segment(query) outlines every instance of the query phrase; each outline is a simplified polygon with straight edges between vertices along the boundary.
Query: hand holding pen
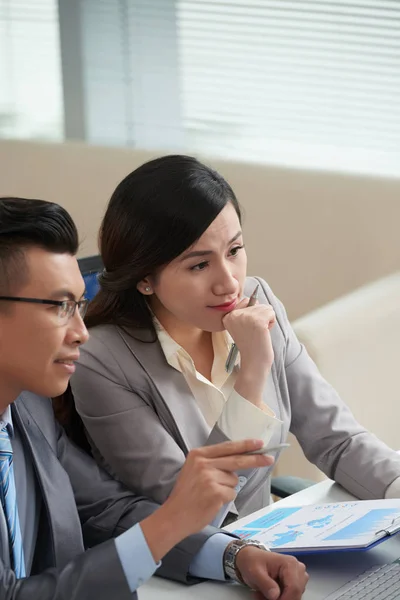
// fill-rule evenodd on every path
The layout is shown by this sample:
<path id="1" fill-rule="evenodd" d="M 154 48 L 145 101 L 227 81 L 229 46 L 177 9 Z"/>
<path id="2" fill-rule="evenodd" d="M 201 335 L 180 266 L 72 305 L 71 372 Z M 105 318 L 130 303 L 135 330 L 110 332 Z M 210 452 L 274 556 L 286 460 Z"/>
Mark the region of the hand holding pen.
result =
<path id="1" fill-rule="evenodd" d="M 234 340 L 234 345 L 229 354 L 226 368 L 230 373 L 235 364 L 238 350 L 240 353 L 240 366 L 235 384 L 235 390 L 245 398 L 257 406 L 262 405 L 262 395 L 274 358 L 270 329 L 274 326 L 276 319 L 273 307 L 269 304 L 257 302 L 257 293 L 259 289 L 258 284 L 250 299 L 243 299 L 234 310 L 226 314 L 223 319 L 224 326 Z"/>

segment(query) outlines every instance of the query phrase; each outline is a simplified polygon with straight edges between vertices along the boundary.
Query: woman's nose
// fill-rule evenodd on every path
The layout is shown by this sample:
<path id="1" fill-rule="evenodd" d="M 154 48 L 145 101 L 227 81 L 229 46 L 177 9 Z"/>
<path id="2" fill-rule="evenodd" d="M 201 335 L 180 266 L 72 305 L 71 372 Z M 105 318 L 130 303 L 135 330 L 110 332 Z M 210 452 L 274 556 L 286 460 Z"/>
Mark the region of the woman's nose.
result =
<path id="1" fill-rule="evenodd" d="M 214 294 L 222 296 L 222 295 L 227 296 L 233 295 L 237 291 L 238 287 L 238 280 L 234 276 L 230 268 L 225 267 L 221 269 L 218 275 L 214 285 Z"/>

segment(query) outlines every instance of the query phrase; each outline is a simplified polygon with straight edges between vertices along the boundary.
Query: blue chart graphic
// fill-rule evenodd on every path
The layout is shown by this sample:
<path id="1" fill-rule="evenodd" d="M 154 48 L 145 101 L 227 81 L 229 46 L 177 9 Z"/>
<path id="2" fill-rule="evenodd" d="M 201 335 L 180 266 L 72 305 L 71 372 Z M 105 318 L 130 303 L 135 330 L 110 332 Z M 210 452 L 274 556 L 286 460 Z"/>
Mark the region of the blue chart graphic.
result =
<path id="1" fill-rule="evenodd" d="M 386 517 L 394 516 L 399 514 L 398 508 L 394 508 L 390 509 L 374 509 L 370 511 L 365 515 L 337 532 L 325 538 L 327 540 L 346 540 L 355 539 L 364 535 L 369 532 L 375 532 L 382 528 L 382 523 Z"/>
<path id="2" fill-rule="evenodd" d="M 246 539 L 252 537 L 256 538 L 261 532 L 260 530 L 252 530 L 244 529 L 242 530 L 235 530 L 233 533 L 237 535 L 242 539 Z"/>
<path id="3" fill-rule="evenodd" d="M 297 530 L 288 530 L 290 531 L 274 534 L 274 539 L 268 543 L 272 547 L 279 547 L 296 541 L 300 537 L 305 534 L 301 531 Z"/>
<path id="4" fill-rule="evenodd" d="M 331 523 L 335 515 L 331 514 L 326 516 L 319 519 L 315 519 L 310 521 L 306 523 L 306 526 L 309 527 L 316 529 L 325 527 Z M 303 525 L 301 524 L 297 524 L 293 525 L 287 525 L 288 529 L 295 529 L 299 527 L 303 527 Z"/>
<path id="5" fill-rule="evenodd" d="M 254 528 L 267 529 L 278 523 L 284 519 L 295 513 L 299 511 L 303 507 L 288 507 L 275 510 L 246 525 L 246 529 L 249 528 L 253 529 Z"/>

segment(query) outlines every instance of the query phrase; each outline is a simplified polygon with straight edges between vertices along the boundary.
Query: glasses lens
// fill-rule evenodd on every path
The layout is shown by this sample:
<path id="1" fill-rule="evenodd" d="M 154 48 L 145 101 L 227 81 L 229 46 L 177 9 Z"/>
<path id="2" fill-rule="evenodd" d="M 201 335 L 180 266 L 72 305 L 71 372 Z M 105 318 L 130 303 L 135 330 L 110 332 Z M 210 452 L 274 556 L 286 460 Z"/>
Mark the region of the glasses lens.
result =
<path id="1" fill-rule="evenodd" d="M 81 317 L 84 318 L 86 314 L 88 305 L 88 300 L 86 299 L 82 300 L 81 300 L 78 305 L 78 309 Z"/>
<path id="2" fill-rule="evenodd" d="M 59 307 L 58 315 L 61 320 L 65 320 L 69 318 L 74 308 L 74 305 L 71 306 L 69 301 L 64 301 Z"/>

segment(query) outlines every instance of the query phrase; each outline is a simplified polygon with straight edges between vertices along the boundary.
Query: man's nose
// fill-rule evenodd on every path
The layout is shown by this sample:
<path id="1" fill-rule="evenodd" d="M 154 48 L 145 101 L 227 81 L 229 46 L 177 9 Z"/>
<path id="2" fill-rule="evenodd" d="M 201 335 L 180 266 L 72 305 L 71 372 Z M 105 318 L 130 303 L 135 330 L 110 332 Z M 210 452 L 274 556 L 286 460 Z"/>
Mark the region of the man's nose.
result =
<path id="1" fill-rule="evenodd" d="M 78 310 L 77 309 L 74 315 L 71 319 L 70 322 L 68 341 L 73 344 L 80 345 L 86 342 L 89 338 L 89 334 L 83 319 Z"/>

